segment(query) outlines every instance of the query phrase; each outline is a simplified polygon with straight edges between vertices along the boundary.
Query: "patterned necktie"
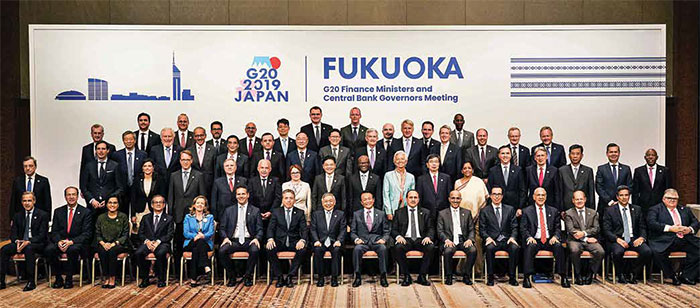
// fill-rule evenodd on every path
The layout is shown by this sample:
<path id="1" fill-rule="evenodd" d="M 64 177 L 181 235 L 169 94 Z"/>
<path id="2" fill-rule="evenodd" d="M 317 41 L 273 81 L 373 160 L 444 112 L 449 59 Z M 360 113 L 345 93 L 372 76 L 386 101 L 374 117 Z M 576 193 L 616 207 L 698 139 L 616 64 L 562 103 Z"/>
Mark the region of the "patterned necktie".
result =
<path id="1" fill-rule="evenodd" d="M 371 231 L 373 226 L 372 216 L 371 215 L 371 211 L 366 211 L 366 223 L 368 231 L 372 232 Z"/>
<path id="2" fill-rule="evenodd" d="M 33 187 L 32 186 L 32 177 L 30 176 L 29 175 L 26 187 L 26 191 L 31 192 Z"/>
<path id="3" fill-rule="evenodd" d="M 410 154 L 410 148 L 411 144 L 410 142 L 411 140 L 407 138 L 405 140 L 405 144 L 404 149 L 406 153 L 406 155 Z"/>
<path id="4" fill-rule="evenodd" d="M 229 177 L 228 183 L 229 185 L 230 191 L 232 192 L 234 191 L 233 178 L 234 177 Z"/>
<path id="5" fill-rule="evenodd" d="M 417 223 L 415 217 L 415 208 L 412 208 L 410 211 L 411 235 L 411 240 L 415 242 L 417 238 L 417 232 L 418 234 L 417 227 Z"/>
<path id="6" fill-rule="evenodd" d="M 268 149 L 266 152 L 266 160 L 270 160 L 270 152 Z"/>
<path id="7" fill-rule="evenodd" d="M 338 157 L 337 152 L 337 148 L 333 147 L 332 151 L 333 153 L 333 157 L 337 160 Z"/>
<path id="8" fill-rule="evenodd" d="M 550 165 L 551 163 L 551 155 L 550 146 L 546 146 L 547 156 L 547 164 Z"/>
<path id="9" fill-rule="evenodd" d="M 612 165 L 612 171 L 615 185 L 618 181 L 618 174 L 617 165 L 615 164 Z"/>
<path id="10" fill-rule="evenodd" d="M 317 145 L 320 145 L 320 141 L 321 139 L 319 125 L 315 126 L 315 140 Z"/>
<path id="11" fill-rule="evenodd" d="M 376 149 L 372 148 L 370 150 L 370 164 L 372 168 L 374 168 L 375 160 L 375 155 L 374 150 Z"/>
<path id="12" fill-rule="evenodd" d="M 128 183 L 130 187 L 132 185 L 133 177 L 133 165 L 132 152 L 127 152 L 128 156 L 127 160 L 128 168 Z"/>
<path id="13" fill-rule="evenodd" d="M 623 207 L 622 209 L 623 213 L 622 215 L 623 225 L 623 235 L 625 242 L 629 243 L 631 239 L 629 224 L 628 222 L 627 207 Z"/>
<path id="14" fill-rule="evenodd" d="M 185 133 L 183 132 L 181 132 L 180 145 L 183 148 L 187 147 L 186 146 L 185 137 Z"/>
<path id="15" fill-rule="evenodd" d="M 189 178 L 189 171 L 183 171 L 183 191 L 185 191 L 186 190 Z"/>
<path id="16" fill-rule="evenodd" d="M 577 179 L 578 171 L 578 167 L 573 167 L 573 171 L 572 169 L 573 173 L 574 179 L 575 180 Z"/>
<path id="17" fill-rule="evenodd" d="M 169 167 L 170 165 L 171 160 L 172 156 L 171 153 L 171 149 L 170 147 L 166 147 L 165 150 L 166 150 L 165 159 L 166 165 L 166 170 L 168 165 Z"/>
<path id="18" fill-rule="evenodd" d="M 512 149 L 512 160 L 515 165 L 515 166 L 519 166 L 518 154 L 517 147 L 517 146 L 513 146 Z"/>
<path id="19" fill-rule="evenodd" d="M 332 212 L 328 211 L 325 211 L 326 217 L 326 226 L 329 233 L 330 235 L 330 225 Z M 326 237 L 326 241 L 325 239 L 324 244 L 327 248 L 328 247 L 331 245 L 330 237 Z"/>
<path id="20" fill-rule="evenodd" d="M 584 210 L 578 210 L 578 214 L 580 219 L 582 223 L 582 225 L 585 229 L 586 224 Z"/>
<path id="21" fill-rule="evenodd" d="M 239 206 L 238 215 L 238 240 L 241 245 L 245 242 L 245 212 L 243 208 Z"/>
<path id="22" fill-rule="evenodd" d="M 25 225 L 25 227 L 23 239 L 25 241 L 29 240 L 29 236 L 31 224 L 31 217 L 30 212 L 26 212 Z"/>
<path id="23" fill-rule="evenodd" d="M 540 218 L 539 217 L 540 233 L 540 239 L 542 244 L 545 244 L 547 240 L 546 225 L 543 210 L 544 206 L 538 206 L 539 210 Z"/>
<path id="24" fill-rule="evenodd" d="M 300 161 L 302 169 L 304 167 L 305 157 L 304 152 L 302 151 L 298 154 L 300 154 Z"/>

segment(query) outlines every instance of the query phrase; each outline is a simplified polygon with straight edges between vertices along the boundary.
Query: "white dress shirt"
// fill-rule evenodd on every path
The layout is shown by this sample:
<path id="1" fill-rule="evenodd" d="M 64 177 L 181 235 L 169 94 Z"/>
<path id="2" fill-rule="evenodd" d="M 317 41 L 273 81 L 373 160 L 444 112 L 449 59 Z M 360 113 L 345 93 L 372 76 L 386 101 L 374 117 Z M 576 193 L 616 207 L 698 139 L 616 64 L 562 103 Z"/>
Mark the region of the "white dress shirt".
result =
<path id="1" fill-rule="evenodd" d="M 453 237 L 452 241 L 456 244 L 460 243 L 459 242 L 459 236 L 463 234 L 461 229 L 460 218 L 460 213 L 459 208 L 451 208 L 451 212 L 453 229 Z"/>
<path id="2" fill-rule="evenodd" d="M 238 239 L 239 235 L 239 229 L 238 227 L 241 223 L 244 227 L 244 235 L 245 239 L 250 237 L 246 224 L 246 217 L 245 213 L 247 213 L 247 208 L 248 204 L 247 203 L 245 204 L 239 204 L 237 205 L 238 209 L 238 213 L 236 227 L 234 231 L 234 238 Z M 242 211 L 243 215 L 240 215 Z"/>

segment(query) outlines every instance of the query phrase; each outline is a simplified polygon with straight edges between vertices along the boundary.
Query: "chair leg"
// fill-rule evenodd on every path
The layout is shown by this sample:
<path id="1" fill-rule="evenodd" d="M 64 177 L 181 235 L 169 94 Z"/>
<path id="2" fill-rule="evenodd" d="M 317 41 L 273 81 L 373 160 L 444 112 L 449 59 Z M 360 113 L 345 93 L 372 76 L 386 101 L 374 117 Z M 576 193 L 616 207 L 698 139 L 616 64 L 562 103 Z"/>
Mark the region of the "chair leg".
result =
<path id="1" fill-rule="evenodd" d="M 16 278 L 15 283 L 19 284 L 20 283 L 19 276 L 19 269 L 18 262 L 13 260 L 13 262 L 15 269 Z"/>
<path id="2" fill-rule="evenodd" d="M 185 261 L 184 257 L 181 258 L 180 269 L 180 277 L 179 282 L 181 287 L 183 284 L 183 270 Z"/>
<path id="3" fill-rule="evenodd" d="M 312 252 L 310 260 L 310 284 L 313 284 L 314 278 L 314 274 L 313 270 L 314 266 L 313 267 L 314 263 L 313 261 L 314 259 L 314 255 Z"/>
<path id="4" fill-rule="evenodd" d="M 482 273 L 482 278 L 485 284 L 487 281 L 487 269 L 486 258 L 484 258 L 484 267 L 483 267 L 484 269 Z"/>
<path id="5" fill-rule="evenodd" d="M 616 284 L 616 268 L 614 262 L 612 265 L 612 276 L 613 284 Z"/>
<path id="6" fill-rule="evenodd" d="M 341 256 L 341 265 L 340 272 L 341 276 L 340 278 L 340 282 L 341 286 L 343 284 L 344 276 L 344 256 Z"/>
<path id="7" fill-rule="evenodd" d="M 94 286 L 95 284 L 95 263 L 98 261 L 95 259 L 93 259 L 91 269 L 91 278 L 92 276 L 91 285 Z"/>
<path id="8" fill-rule="evenodd" d="M 267 273 L 266 277 L 267 277 L 266 279 L 267 285 L 270 285 L 270 263 L 268 259 L 267 264 Z"/>
<path id="9" fill-rule="evenodd" d="M 646 265 L 644 265 L 643 268 L 643 283 L 646 284 L 647 284 Z"/>
<path id="10" fill-rule="evenodd" d="M 395 262 L 396 270 L 396 284 L 399 284 L 399 275 L 400 277 L 398 262 Z"/>
<path id="11" fill-rule="evenodd" d="M 257 279 L 257 265 L 258 264 L 254 265 L 253 281 L 253 284 L 255 284 Z"/>
<path id="12" fill-rule="evenodd" d="M 79 279 L 80 279 L 79 283 L 79 287 L 83 288 L 82 287 L 83 283 L 83 261 L 84 260 L 80 259 L 80 264 Z M 94 277 L 93 278 L 94 280 Z"/>
<path id="13" fill-rule="evenodd" d="M 571 265 L 571 272 L 572 280 L 576 281 L 575 280 L 575 272 L 573 262 Z"/>
<path id="14" fill-rule="evenodd" d="M 124 287 L 125 282 L 126 264 L 128 256 L 123 259 L 122 269 L 121 286 Z"/>
<path id="15" fill-rule="evenodd" d="M 602 261 L 602 283 L 606 283 L 606 275 L 605 258 L 603 258 Z"/>
<path id="16" fill-rule="evenodd" d="M 171 266 L 173 266 L 173 263 L 170 255 L 168 255 L 166 269 L 166 288 L 169 284 L 170 277 L 169 275 Z"/>
<path id="17" fill-rule="evenodd" d="M 441 279 L 441 283 L 444 284 L 445 282 L 444 264 L 444 254 L 440 259 L 439 257 L 440 262 L 439 263 Z"/>
<path id="18" fill-rule="evenodd" d="M 212 255 L 211 262 L 211 285 L 214 286 L 215 280 L 215 259 L 214 255 Z"/>
<path id="19" fill-rule="evenodd" d="M 139 273 L 140 269 L 137 265 L 136 270 L 136 284 L 138 287 L 139 283 L 139 277 L 140 279 Z"/>

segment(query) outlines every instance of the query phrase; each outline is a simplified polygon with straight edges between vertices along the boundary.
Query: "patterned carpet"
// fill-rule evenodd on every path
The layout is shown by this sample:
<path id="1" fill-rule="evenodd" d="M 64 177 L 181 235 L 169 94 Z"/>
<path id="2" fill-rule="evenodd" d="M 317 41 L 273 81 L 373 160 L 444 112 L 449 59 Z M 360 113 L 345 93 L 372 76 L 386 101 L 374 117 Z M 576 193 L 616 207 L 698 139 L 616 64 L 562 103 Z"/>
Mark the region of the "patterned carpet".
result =
<path id="1" fill-rule="evenodd" d="M 308 285 L 308 274 L 305 281 L 293 288 L 278 288 L 266 286 L 263 279 L 249 289 L 240 284 L 234 288 L 227 288 L 221 285 L 194 288 L 172 284 L 168 287 L 159 289 L 154 286 L 141 290 L 133 283 L 110 290 L 87 286 L 70 290 L 51 290 L 43 280 L 37 289 L 29 293 L 21 292 L 23 284 L 9 286 L 7 290 L 0 290 L 0 307 L 224 307 L 415 307 L 568 307 L 700 307 L 700 286 L 684 286 L 678 287 L 653 283 L 645 285 L 639 284 L 634 286 L 609 283 L 563 289 L 557 284 L 536 284 L 532 290 L 500 283 L 493 287 L 488 287 L 480 282 L 472 286 L 457 283 L 451 286 L 434 283 L 428 287 L 415 284 L 409 287 L 400 287 L 390 278 L 390 288 L 383 288 L 370 277 L 365 277 L 365 282 L 361 287 L 354 289 L 349 286 L 347 276 L 344 284 L 337 288 L 320 288 Z"/>

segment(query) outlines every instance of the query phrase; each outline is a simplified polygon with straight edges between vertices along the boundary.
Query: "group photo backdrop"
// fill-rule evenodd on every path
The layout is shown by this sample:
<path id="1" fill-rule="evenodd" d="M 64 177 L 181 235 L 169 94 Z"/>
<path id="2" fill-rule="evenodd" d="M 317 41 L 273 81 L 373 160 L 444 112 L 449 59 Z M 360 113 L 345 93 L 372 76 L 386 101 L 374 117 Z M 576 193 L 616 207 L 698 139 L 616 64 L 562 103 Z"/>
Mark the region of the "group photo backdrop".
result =
<path id="1" fill-rule="evenodd" d="M 539 128 L 547 124 L 554 129 L 554 141 L 567 147 L 576 142 L 585 148 L 584 164 L 593 167 L 606 162 L 605 146 L 612 141 L 621 145 L 621 161 L 633 168 L 643 163 L 644 150 L 653 146 L 660 152 L 659 163 L 664 164 L 666 61 L 665 25 L 527 26 L 402 26 L 380 27 L 230 26 L 29 25 L 30 54 L 31 152 L 38 161 L 38 172 L 51 180 L 54 207 L 64 203 L 62 191 L 68 185 L 78 185 L 81 147 L 90 142 L 90 125 L 100 122 L 105 128 L 105 140 L 122 149 L 121 134 L 126 130 L 137 130 L 136 115 L 147 111 L 152 117 L 151 129 L 159 133 L 162 126 L 176 128 L 176 116 L 181 113 L 189 114 L 191 130 L 218 120 L 224 123 L 224 137 L 233 133 L 242 138 L 245 122 L 256 122 L 259 134 L 275 131 L 277 119 L 284 117 L 291 121 L 290 136 L 308 122 L 309 107 L 317 105 L 323 108 L 323 121 L 336 127 L 347 126 L 349 109 L 356 106 L 362 109 L 362 125 L 379 129 L 385 123 L 394 123 L 399 138 L 401 120 L 410 119 L 417 125 L 413 135 L 420 138 L 420 123 L 430 119 L 437 129 L 444 124 L 451 124 L 454 113 L 465 115 L 465 129 L 475 132 L 480 126 L 489 130 L 489 144 L 497 147 L 507 142 L 507 129 L 515 125 L 522 130 L 521 144 L 529 147 L 539 143 Z"/>

